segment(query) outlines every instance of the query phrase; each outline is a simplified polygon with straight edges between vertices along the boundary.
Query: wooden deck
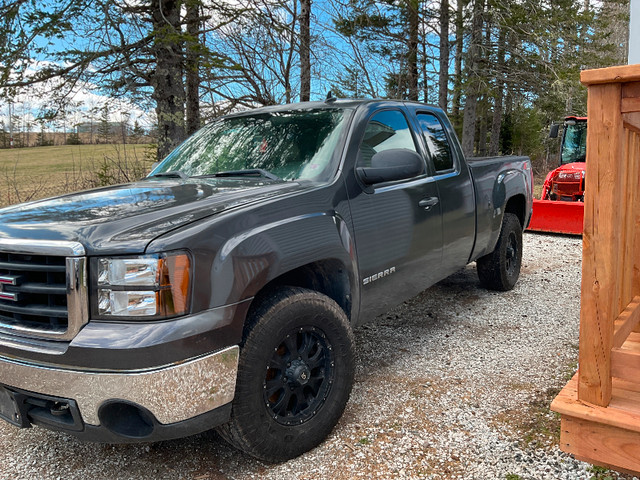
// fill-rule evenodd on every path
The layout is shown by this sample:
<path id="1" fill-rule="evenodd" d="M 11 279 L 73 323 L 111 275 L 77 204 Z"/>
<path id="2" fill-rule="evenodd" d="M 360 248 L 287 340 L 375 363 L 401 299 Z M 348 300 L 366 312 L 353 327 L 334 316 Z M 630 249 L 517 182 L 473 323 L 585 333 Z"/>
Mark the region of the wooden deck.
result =
<path id="1" fill-rule="evenodd" d="M 611 399 L 608 406 L 604 407 L 580 401 L 578 397 L 578 377 L 577 373 L 554 400 L 550 408 L 561 415 L 561 449 L 574 455 L 577 459 L 625 472 L 635 474 L 640 471 L 640 383 L 636 380 L 640 375 L 640 333 L 632 333 L 619 350 L 622 354 L 620 363 L 612 357 L 612 371 L 614 366 L 625 374 L 624 378 L 613 377 Z M 629 357 L 635 359 L 633 366 L 626 363 Z"/>
<path id="2" fill-rule="evenodd" d="M 581 82 L 588 86 L 588 114 L 587 161 L 580 322 L 579 371 L 552 403 L 551 409 L 561 414 L 561 448 L 582 460 L 635 474 L 640 473 L 640 159 L 640 64 L 581 72 Z"/>

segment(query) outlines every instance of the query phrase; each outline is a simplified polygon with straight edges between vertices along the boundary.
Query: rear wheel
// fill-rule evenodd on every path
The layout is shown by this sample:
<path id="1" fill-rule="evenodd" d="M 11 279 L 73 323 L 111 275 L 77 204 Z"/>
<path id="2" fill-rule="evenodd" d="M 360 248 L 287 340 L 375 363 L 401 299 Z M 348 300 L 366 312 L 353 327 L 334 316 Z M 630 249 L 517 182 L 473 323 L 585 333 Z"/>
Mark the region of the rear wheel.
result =
<path id="1" fill-rule="evenodd" d="M 354 348 L 353 335 L 346 315 L 334 301 L 322 294 L 299 288 L 283 288 L 265 300 L 251 316 L 240 355 L 237 384 L 230 422 L 218 428 L 223 437 L 236 447 L 258 458 L 272 462 L 283 461 L 297 456 L 318 445 L 330 433 L 342 414 L 350 394 L 354 372 Z"/>
<path id="2" fill-rule="evenodd" d="M 477 271 L 481 284 L 488 289 L 503 291 L 511 290 L 515 285 L 519 277 L 522 257 L 522 228 L 517 216 L 511 213 L 505 213 L 499 238 L 495 248 L 493 252 L 477 260 Z"/>

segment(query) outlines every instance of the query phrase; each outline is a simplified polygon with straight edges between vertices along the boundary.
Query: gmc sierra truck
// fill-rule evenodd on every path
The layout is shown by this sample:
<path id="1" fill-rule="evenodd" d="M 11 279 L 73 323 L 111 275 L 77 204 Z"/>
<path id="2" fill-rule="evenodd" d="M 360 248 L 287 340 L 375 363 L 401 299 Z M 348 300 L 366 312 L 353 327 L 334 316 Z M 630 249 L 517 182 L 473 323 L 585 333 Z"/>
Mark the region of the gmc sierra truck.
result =
<path id="1" fill-rule="evenodd" d="M 276 462 L 295 457 L 319 444 L 335 426 L 348 400 L 354 377 L 353 328 L 413 296 L 475 260 L 480 282 L 490 289 L 510 290 L 518 279 L 522 254 L 522 230 L 528 226 L 532 205 L 532 170 L 527 157 L 465 159 L 446 115 L 439 109 L 413 102 L 331 100 L 263 108 L 220 118 L 190 137 L 140 181 L 0 209 L 0 417 L 18 427 L 42 426 L 101 443 L 146 442 L 183 437 L 216 427 L 231 444 L 258 458 Z"/>

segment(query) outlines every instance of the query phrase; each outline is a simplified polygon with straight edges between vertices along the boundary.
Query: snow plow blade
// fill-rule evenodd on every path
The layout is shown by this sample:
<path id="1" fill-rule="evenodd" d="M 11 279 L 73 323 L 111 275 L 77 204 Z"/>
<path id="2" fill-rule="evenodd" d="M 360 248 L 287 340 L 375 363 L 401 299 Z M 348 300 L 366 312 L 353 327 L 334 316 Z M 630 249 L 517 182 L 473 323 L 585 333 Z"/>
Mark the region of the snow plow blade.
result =
<path id="1" fill-rule="evenodd" d="M 582 235 L 583 231 L 584 207 L 584 202 L 574 202 L 543 200 L 533 200 L 533 213 L 528 230 L 535 231 L 578 235 Z"/>

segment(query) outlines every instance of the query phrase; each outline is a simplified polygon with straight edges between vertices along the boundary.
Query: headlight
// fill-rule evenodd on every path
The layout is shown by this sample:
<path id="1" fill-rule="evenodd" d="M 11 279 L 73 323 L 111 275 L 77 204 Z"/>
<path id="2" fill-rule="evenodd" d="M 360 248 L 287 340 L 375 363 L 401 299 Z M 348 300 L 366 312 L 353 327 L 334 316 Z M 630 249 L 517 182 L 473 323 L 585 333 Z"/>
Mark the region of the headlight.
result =
<path id="1" fill-rule="evenodd" d="M 168 253 L 126 258 L 122 257 L 100 258 L 96 261 L 97 274 L 96 278 L 97 296 L 95 311 L 100 318 L 111 317 L 149 317 L 164 318 L 182 315 L 189 311 L 191 269 L 189 256 L 183 252 Z"/>
<path id="2" fill-rule="evenodd" d="M 558 175 L 558 180 L 561 181 L 579 181 L 581 180 L 584 173 L 585 172 L 560 172 Z"/>

